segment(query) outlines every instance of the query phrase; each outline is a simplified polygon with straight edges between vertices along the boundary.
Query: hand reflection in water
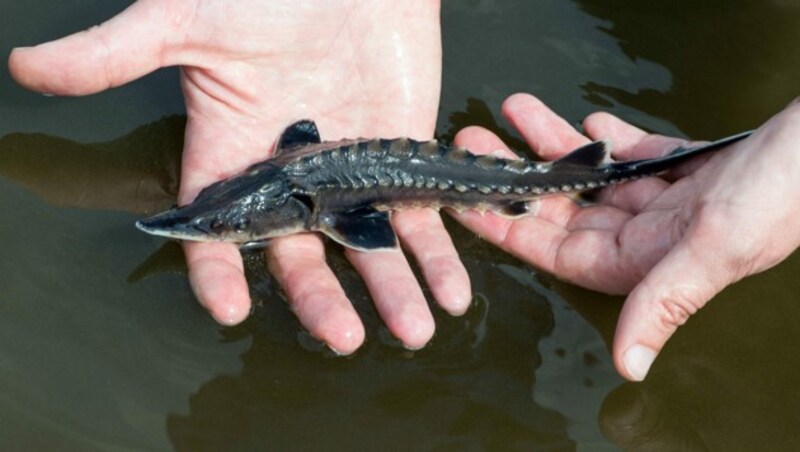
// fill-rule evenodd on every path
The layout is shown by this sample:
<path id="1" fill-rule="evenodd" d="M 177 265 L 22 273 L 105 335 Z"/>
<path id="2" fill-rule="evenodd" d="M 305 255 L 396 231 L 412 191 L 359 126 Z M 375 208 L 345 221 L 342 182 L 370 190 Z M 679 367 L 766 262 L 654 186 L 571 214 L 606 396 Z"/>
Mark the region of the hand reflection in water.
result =
<path id="1" fill-rule="evenodd" d="M 537 215 L 512 221 L 490 214 L 485 216 L 470 211 L 456 216 L 461 222 L 499 247 L 565 280 L 598 291 L 615 294 L 629 294 L 619 318 L 613 345 L 613 358 L 618 371 L 629 380 L 643 380 L 658 352 L 679 326 L 729 284 L 772 267 L 790 255 L 800 244 L 800 205 L 786 202 L 787 194 L 800 192 L 800 102 L 795 102 L 767 122 L 749 138 L 715 154 L 699 158 L 671 172 L 668 179 L 651 177 L 603 190 L 597 206 L 582 208 L 563 196 L 540 200 Z M 604 112 L 591 115 L 583 123 L 589 138 L 581 134 L 532 96 L 521 94 L 510 97 L 503 105 L 503 113 L 543 158 L 554 159 L 592 139 L 611 139 L 616 159 L 625 160 L 657 157 L 683 144 L 684 140 L 648 134 Z M 482 128 L 466 128 L 457 135 L 456 143 L 477 152 L 506 148 L 500 139 Z"/>
<path id="2" fill-rule="evenodd" d="M 9 63 L 13 76 L 25 86 L 38 91 L 60 95 L 86 95 L 121 85 L 164 66 L 180 65 L 188 116 L 179 200 L 182 205 L 192 200 L 201 188 L 267 157 L 271 144 L 286 125 L 299 118 L 313 118 L 319 125 L 324 138 L 368 136 L 431 138 L 435 126 L 441 67 L 438 1 L 401 2 L 252 1 L 198 1 L 140 0 L 101 26 L 52 42 L 12 52 Z M 322 240 L 315 234 L 300 234 L 272 241 L 268 250 L 272 271 L 286 291 L 295 314 L 312 334 L 340 353 L 351 353 L 362 344 L 365 329 L 332 271 L 326 264 Z M 350 260 L 363 277 L 388 328 L 410 349 L 423 347 L 433 335 L 433 319 L 422 292 L 402 252 L 366 254 L 347 251 Z M 414 255 L 439 304 L 451 314 L 461 315 L 472 300 L 468 276 L 437 213 L 429 209 L 403 212 L 394 216 L 393 223 L 405 247 Z M 231 244 L 185 244 L 192 286 L 200 302 L 223 324 L 236 324 L 247 316 L 251 305 L 238 248 Z"/>

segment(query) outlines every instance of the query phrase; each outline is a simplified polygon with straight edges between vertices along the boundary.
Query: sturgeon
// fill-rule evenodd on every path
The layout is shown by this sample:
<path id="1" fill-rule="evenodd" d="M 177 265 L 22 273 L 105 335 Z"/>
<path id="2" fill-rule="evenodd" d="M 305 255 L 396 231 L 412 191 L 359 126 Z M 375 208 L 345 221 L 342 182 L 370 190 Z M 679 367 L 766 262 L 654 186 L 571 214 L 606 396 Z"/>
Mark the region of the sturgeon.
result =
<path id="1" fill-rule="evenodd" d="M 390 222 L 391 210 L 421 207 L 490 210 L 509 217 L 527 215 L 529 201 L 542 196 L 582 192 L 661 173 L 697 155 L 722 148 L 749 135 L 745 132 L 698 147 L 679 147 L 659 158 L 619 162 L 610 161 L 607 141 L 597 141 L 587 144 L 552 162 L 506 159 L 491 155 L 475 155 L 466 150 L 447 146 L 436 141 L 418 141 L 407 138 L 385 139 L 350 139 L 322 142 L 314 121 L 301 120 L 288 127 L 277 142 L 273 157 L 253 165 L 237 175 L 204 188 L 193 202 L 138 221 L 135 226 L 147 233 L 179 240 L 235 242 L 247 247 L 263 243 L 270 238 L 306 231 L 318 231 L 347 247 L 362 251 L 371 251 L 396 248 L 399 242 Z"/>

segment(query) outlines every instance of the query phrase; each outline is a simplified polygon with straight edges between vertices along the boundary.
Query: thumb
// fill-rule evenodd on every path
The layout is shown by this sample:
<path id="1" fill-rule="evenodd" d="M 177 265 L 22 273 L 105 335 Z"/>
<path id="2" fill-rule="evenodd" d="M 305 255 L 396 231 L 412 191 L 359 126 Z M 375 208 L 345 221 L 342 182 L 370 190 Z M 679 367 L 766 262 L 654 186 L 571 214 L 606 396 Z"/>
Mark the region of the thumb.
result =
<path id="1" fill-rule="evenodd" d="M 727 268 L 720 257 L 723 253 L 714 253 L 707 249 L 698 250 L 686 236 L 661 260 L 631 292 L 622 309 L 615 334 L 613 352 L 615 365 L 619 373 L 628 380 L 639 381 L 644 379 L 656 357 L 673 333 L 731 281 L 721 269 Z"/>
<path id="2" fill-rule="evenodd" d="M 144 0 L 136 2 L 121 13 L 99 26 L 53 41 L 32 47 L 14 49 L 9 58 L 9 68 L 12 75 L 21 85 L 39 92 L 62 95 L 82 95 L 94 93 L 132 81 L 166 64 L 162 59 L 167 45 L 165 38 L 171 35 L 167 27 L 169 20 L 162 2 Z"/>

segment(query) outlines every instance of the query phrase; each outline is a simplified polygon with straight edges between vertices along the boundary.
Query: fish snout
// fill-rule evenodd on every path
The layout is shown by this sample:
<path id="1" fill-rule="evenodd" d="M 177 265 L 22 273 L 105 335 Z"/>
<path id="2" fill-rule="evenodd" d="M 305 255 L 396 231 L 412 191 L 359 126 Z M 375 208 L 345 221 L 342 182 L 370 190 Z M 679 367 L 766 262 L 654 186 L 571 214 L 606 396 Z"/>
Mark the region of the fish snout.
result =
<path id="1" fill-rule="evenodd" d="M 179 239 L 198 240 L 204 231 L 201 230 L 199 222 L 191 217 L 184 214 L 178 208 L 174 210 L 163 212 L 138 221 L 135 224 L 138 229 L 149 234 L 171 238 Z"/>

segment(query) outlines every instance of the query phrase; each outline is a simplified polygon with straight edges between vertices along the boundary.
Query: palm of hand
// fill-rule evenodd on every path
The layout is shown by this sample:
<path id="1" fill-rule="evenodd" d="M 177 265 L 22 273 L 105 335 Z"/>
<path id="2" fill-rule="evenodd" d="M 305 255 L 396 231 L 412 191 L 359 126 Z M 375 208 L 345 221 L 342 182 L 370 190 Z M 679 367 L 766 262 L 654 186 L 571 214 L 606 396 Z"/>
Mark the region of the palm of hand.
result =
<path id="1" fill-rule="evenodd" d="M 582 208 L 563 196 L 540 200 L 537 215 L 512 221 L 492 215 L 460 214 L 456 217 L 467 226 L 505 250 L 557 276 L 582 286 L 609 293 L 630 293 L 619 319 L 614 346 L 614 360 L 621 375 L 641 381 L 655 355 L 676 329 L 726 285 L 775 265 L 800 245 L 800 229 L 786 230 L 800 218 L 800 206 L 784 204 L 781 194 L 800 190 L 796 175 L 800 165 L 794 147 L 800 146 L 800 133 L 795 125 L 800 121 L 800 103 L 795 103 L 764 125 L 752 137 L 706 158 L 698 158 L 672 172 L 674 183 L 658 178 L 648 178 L 603 190 L 598 206 Z M 589 141 L 532 96 L 514 95 L 505 102 L 503 113 L 544 159 L 557 158 Z M 591 138 L 609 138 L 617 149 L 616 157 L 624 160 L 657 157 L 685 143 L 677 139 L 650 135 L 608 114 L 592 114 L 583 124 Z M 505 148 L 501 140 L 484 129 L 468 128 L 456 136 L 456 142 L 481 153 Z M 648 349 L 628 356 L 628 351 L 638 345 Z"/>
<path id="2" fill-rule="evenodd" d="M 438 31 L 435 26 L 409 33 L 407 19 L 393 13 L 381 18 L 379 9 L 354 5 L 347 11 L 329 10 L 322 1 L 297 23 L 271 10 L 265 17 L 250 16 L 256 23 L 243 25 L 248 31 L 260 27 L 269 31 L 268 36 L 253 36 L 254 42 L 240 42 L 241 30 L 226 30 L 213 35 L 213 42 L 203 42 L 203 32 L 217 22 L 214 10 L 199 14 L 210 22 L 208 26 L 199 25 L 200 46 L 218 46 L 211 55 L 222 55 L 207 65 L 202 61 L 183 61 L 185 89 L 190 116 L 184 173 L 188 175 L 181 194 L 186 201 L 201 187 L 265 156 L 264 136 L 277 136 L 289 118 L 317 118 L 322 133 L 331 139 L 358 136 L 431 136 L 435 117 L 439 85 Z M 349 353 L 359 346 L 364 335 L 360 322 L 337 281 L 324 262 L 324 249 L 316 235 L 275 240 L 269 250 L 271 269 L 287 291 L 294 309 L 306 327 L 336 350 Z M 414 348 L 424 345 L 433 333 L 433 322 L 423 296 L 402 254 L 365 255 L 348 252 L 348 256 L 364 277 L 389 328 L 408 346 Z M 430 212 L 406 212 L 393 219 L 398 232 L 412 252 L 426 249 L 425 254 L 415 253 L 431 282 L 437 299 L 454 313 L 463 312 L 469 300 L 469 282 L 437 217 Z M 233 316 L 237 319 L 248 305 L 237 252 L 230 247 L 211 245 L 187 245 L 187 257 L 194 267 L 193 280 L 196 293 L 217 318 L 225 320 L 227 313 L 217 314 L 221 297 L 214 292 L 221 286 L 241 288 L 238 296 L 230 289 L 224 309 L 239 308 Z M 231 149 L 240 149 L 241 162 L 231 159 Z M 207 144 L 223 141 L 215 150 Z M 214 140 L 234 132 L 235 136 Z"/>
<path id="3" fill-rule="evenodd" d="M 410 34 L 403 9 L 387 13 L 352 2 L 334 8 L 327 2 L 207 2 L 194 2 L 193 10 L 172 11 L 173 16 L 183 18 L 177 22 L 179 40 L 168 45 L 167 64 L 183 66 L 183 83 L 191 124 L 186 138 L 204 143 L 187 145 L 186 167 L 189 178 L 182 191 L 184 201 L 191 199 L 197 190 L 213 181 L 237 171 L 249 163 L 267 158 L 271 143 L 287 124 L 297 119 L 308 118 L 317 120 L 324 137 L 333 140 L 344 137 L 412 134 L 424 137 L 432 135 L 439 87 L 439 57 L 437 27 Z M 214 148 L 209 142 L 223 145 Z M 392 39 L 380 39 L 383 34 Z"/>
<path id="4" fill-rule="evenodd" d="M 552 197 L 538 200 L 535 207 L 536 215 L 513 221 L 490 215 L 483 217 L 469 212 L 458 217 L 467 225 L 508 251 L 548 271 L 582 286 L 607 293 L 628 293 L 682 236 L 697 192 L 694 176 L 690 176 L 672 185 L 662 179 L 650 178 L 604 189 L 592 207 L 582 208 L 567 197 Z M 558 158 L 589 141 L 537 100 L 527 95 L 517 95 L 509 99 L 504 106 L 504 115 L 519 129 L 531 146 L 547 159 Z M 626 159 L 654 157 L 684 144 L 683 140 L 649 136 L 627 125 L 626 129 L 611 137 L 616 156 Z M 480 129 L 465 129 L 456 138 L 457 143 L 469 146 L 478 153 L 506 147 L 499 139 Z M 598 138 L 609 137 L 602 132 L 622 127 L 619 121 L 606 115 L 599 115 L 587 121 L 587 129 L 595 128 Z"/>
<path id="5" fill-rule="evenodd" d="M 437 7 L 403 2 L 372 4 L 353 2 L 217 1 L 142 0 L 98 28 L 12 55 L 10 66 L 16 78 L 27 87 L 56 94 L 87 94 L 128 82 L 162 66 L 181 65 L 188 117 L 179 202 L 189 202 L 201 188 L 268 157 L 272 143 L 287 124 L 299 118 L 316 119 L 324 139 L 363 136 L 410 136 L 423 139 L 432 135 L 438 100 L 441 64 Z M 311 333 L 339 352 L 350 353 L 363 342 L 363 326 L 325 261 L 322 242 L 317 236 L 308 234 L 275 240 L 268 250 L 271 269 L 286 291 L 295 312 Z M 433 334 L 433 321 L 422 293 L 402 252 L 367 254 L 347 252 L 352 263 L 363 276 L 388 327 L 408 348 L 422 347 Z M 432 211 L 408 211 L 395 216 L 392 221 L 405 247 L 415 256 L 438 302 L 452 314 L 464 312 L 470 300 L 469 280 L 439 217 Z M 231 244 L 188 244 L 186 250 L 192 286 L 200 301 L 218 321 L 230 324 L 240 322 L 249 312 L 250 302 L 238 249 Z"/>

